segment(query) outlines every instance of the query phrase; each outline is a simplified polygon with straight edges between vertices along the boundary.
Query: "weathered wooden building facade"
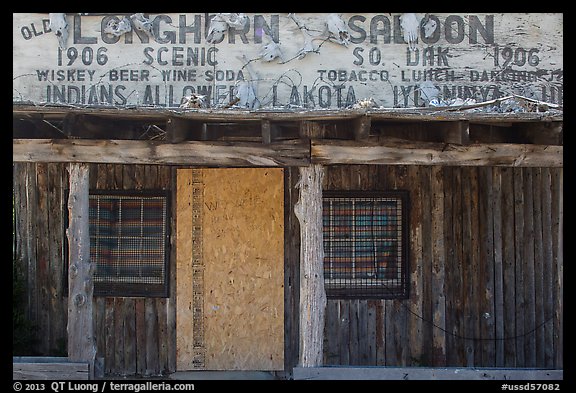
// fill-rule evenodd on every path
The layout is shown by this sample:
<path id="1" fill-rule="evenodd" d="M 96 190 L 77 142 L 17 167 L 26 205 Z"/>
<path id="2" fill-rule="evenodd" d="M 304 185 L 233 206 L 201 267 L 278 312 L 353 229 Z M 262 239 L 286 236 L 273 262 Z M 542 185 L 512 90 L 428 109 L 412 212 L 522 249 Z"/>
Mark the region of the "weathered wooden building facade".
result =
<path id="1" fill-rule="evenodd" d="M 15 254 L 25 271 L 27 317 L 37 325 L 37 356 L 72 356 L 73 347 L 102 367 L 105 375 L 150 376 L 197 370 L 269 370 L 280 378 L 291 378 L 303 369 L 322 366 L 424 367 L 563 370 L 563 180 L 562 15 L 415 15 L 417 41 L 406 35 L 413 14 L 249 15 L 247 24 L 237 25 L 243 14 L 132 15 L 132 31 L 119 31 L 123 15 L 67 14 L 70 38 L 64 47 L 53 36 L 58 15 L 15 14 L 13 158 Z M 269 76 L 272 61 L 264 58 L 275 44 L 285 43 L 277 67 L 289 67 L 274 79 Z M 287 35 L 304 37 L 305 46 L 290 59 Z M 478 45 L 495 70 L 471 67 Z M 32 49 L 47 48 L 57 64 L 39 65 Z M 353 55 L 354 67 L 332 64 L 340 50 Z M 120 44 L 128 54 L 141 49 L 142 62 L 114 52 Z M 327 30 L 308 28 L 315 18 L 321 18 Z M 150 23 L 150 31 L 137 30 L 139 16 Z M 80 333 L 79 319 L 91 326 L 93 334 Z M 395 55 L 407 63 L 400 73 L 394 67 Z M 220 39 L 212 27 L 229 22 Z M 533 29 L 537 16 L 545 33 Z M 332 24 L 349 35 L 333 34 Z M 243 62 L 237 67 L 226 53 Z M 31 56 L 33 66 L 21 64 Z"/>

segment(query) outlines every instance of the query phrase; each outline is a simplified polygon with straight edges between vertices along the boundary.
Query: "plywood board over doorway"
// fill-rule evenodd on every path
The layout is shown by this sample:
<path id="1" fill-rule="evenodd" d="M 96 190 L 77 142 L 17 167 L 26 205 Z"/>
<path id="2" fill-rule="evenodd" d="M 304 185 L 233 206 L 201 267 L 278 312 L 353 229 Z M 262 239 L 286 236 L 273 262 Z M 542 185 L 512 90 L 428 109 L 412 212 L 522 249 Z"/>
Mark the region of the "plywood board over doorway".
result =
<path id="1" fill-rule="evenodd" d="M 178 170 L 178 233 L 177 292 L 178 301 L 177 324 L 177 364 L 179 369 L 234 370 L 280 370 L 284 368 L 283 277 L 284 224 L 283 187 L 283 169 L 229 168 L 221 169 Z"/>

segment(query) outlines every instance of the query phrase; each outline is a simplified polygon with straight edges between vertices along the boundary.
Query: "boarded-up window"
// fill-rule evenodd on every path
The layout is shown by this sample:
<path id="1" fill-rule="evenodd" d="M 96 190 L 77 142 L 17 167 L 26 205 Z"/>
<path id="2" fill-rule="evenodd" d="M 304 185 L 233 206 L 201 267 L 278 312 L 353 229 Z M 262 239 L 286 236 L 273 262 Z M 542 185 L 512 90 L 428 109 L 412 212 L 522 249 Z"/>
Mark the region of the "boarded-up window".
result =
<path id="1" fill-rule="evenodd" d="M 168 296 L 168 254 L 167 250 L 168 228 L 168 198 L 165 192 L 142 192 L 126 193 L 93 191 L 90 196 L 89 207 L 90 256 L 96 268 L 94 276 L 94 294 L 101 296 L 151 296 L 164 297 Z"/>
<path id="2" fill-rule="evenodd" d="M 408 194 L 402 191 L 374 192 L 324 191 L 323 196 L 324 273 L 326 293 L 329 298 L 380 298 L 387 299 L 408 297 L 408 249 L 407 245 L 408 223 L 407 213 Z"/>

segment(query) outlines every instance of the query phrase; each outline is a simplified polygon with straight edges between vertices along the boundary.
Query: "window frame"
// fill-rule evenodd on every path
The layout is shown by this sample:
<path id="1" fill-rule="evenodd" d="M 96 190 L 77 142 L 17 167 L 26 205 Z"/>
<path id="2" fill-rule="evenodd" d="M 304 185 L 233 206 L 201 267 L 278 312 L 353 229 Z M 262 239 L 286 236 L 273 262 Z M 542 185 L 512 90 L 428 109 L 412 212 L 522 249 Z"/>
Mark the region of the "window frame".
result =
<path id="1" fill-rule="evenodd" d="M 163 282 L 159 284 L 133 283 L 125 283 L 109 285 L 105 283 L 98 283 L 95 276 L 93 280 L 94 286 L 93 297 L 135 297 L 158 298 L 168 298 L 170 291 L 170 267 L 171 205 L 171 195 L 170 190 L 164 189 L 147 189 L 141 190 L 135 189 L 125 190 L 103 189 L 89 189 L 89 200 L 92 196 L 103 195 L 108 195 L 114 197 L 138 197 L 142 198 L 151 197 L 158 197 L 163 198 L 165 205 L 164 230 L 164 237 L 163 241 L 164 249 L 163 261 L 164 271 Z M 96 261 L 91 261 L 94 264 L 94 277 L 97 271 Z"/>
<path id="2" fill-rule="evenodd" d="M 399 281 L 399 289 L 387 289 L 382 285 L 377 285 L 372 289 L 363 288 L 347 285 L 352 283 L 352 278 L 348 279 L 343 283 L 341 288 L 329 288 L 326 284 L 326 277 L 327 271 L 325 265 L 327 257 L 326 249 L 324 249 L 324 259 L 323 263 L 324 281 L 327 299 L 396 299 L 400 300 L 409 299 L 410 295 L 410 284 L 409 280 L 410 276 L 410 256 L 409 227 L 410 196 L 408 190 L 325 190 L 322 195 L 323 221 L 323 234 L 324 232 L 324 204 L 325 198 L 361 199 L 380 198 L 389 198 L 401 200 L 400 214 L 401 218 L 398 223 L 401 227 L 400 241 L 401 255 L 397 260 L 400 266 Z M 323 242 L 323 246 L 326 247 L 326 238 Z"/>

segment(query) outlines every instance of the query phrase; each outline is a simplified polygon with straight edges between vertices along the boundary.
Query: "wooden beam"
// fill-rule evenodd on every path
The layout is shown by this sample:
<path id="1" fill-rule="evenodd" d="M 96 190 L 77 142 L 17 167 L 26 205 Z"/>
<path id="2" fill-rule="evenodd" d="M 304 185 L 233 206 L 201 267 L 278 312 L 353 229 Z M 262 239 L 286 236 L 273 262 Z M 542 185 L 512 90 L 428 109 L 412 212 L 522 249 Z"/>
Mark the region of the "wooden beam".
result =
<path id="1" fill-rule="evenodd" d="M 323 138 L 325 135 L 325 130 L 323 126 L 317 122 L 313 121 L 304 120 L 299 122 L 299 136 L 304 139 Z"/>
<path id="2" fill-rule="evenodd" d="M 68 169 L 69 173 L 69 193 L 68 204 L 69 224 L 67 232 L 69 256 L 68 320 L 67 330 L 68 334 L 68 359 L 73 362 L 87 362 L 90 366 L 90 373 L 93 378 L 96 347 L 93 318 L 93 277 L 94 267 L 90 259 L 89 213 L 89 166 L 85 164 L 71 164 Z"/>
<path id="3" fill-rule="evenodd" d="M 469 130 L 469 121 L 457 121 L 455 122 L 448 122 L 442 123 L 444 127 L 445 133 L 443 142 L 454 144 L 466 145 L 470 143 Z"/>
<path id="4" fill-rule="evenodd" d="M 273 134 L 272 127 L 273 127 L 270 121 L 266 119 L 262 119 L 261 124 L 262 142 L 265 144 L 269 144 L 272 142 L 273 138 Z"/>
<path id="5" fill-rule="evenodd" d="M 300 350 L 299 367 L 312 367 L 321 366 L 323 362 L 323 339 L 325 312 L 327 301 L 324 286 L 323 263 L 324 256 L 323 247 L 322 194 L 322 186 L 324 175 L 324 169 L 319 164 L 300 168 L 300 179 L 297 185 L 299 189 L 299 199 L 294 208 L 294 212 L 300 223 Z"/>
<path id="6" fill-rule="evenodd" d="M 358 117 L 352 120 L 353 124 L 353 131 L 355 140 L 359 141 L 367 139 L 369 137 L 371 126 L 371 118 L 366 115 Z"/>
<path id="7" fill-rule="evenodd" d="M 71 139 L 56 140 L 48 139 L 13 139 L 13 162 L 70 162 L 135 164 L 178 165 L 233 166 L 303 166 L 309 164 L 309 144 L 298 141 L 290 141 L 266 145 L 254 142 L 214 142 L 190 141 L 176 144 L 160 141 L 110 140 L 93 140 Z"/>
<path id="8" fill-rule="evenodd" d="M 184 141 L 188 138 L 188 133 L 189 125 L 190 121 L 180 118 L 172 117 L 167 119 L 166 128 L 166 140 L 171 143 L 178 143 Z"/>
<path id="9" fill-rule="evenodd" d="M 313 140 L 311 148 L 311 163 L 316 164 L 371 164 L 394 165 L 446 165 L 469 166 L 511 166 L 534 167 L 563 167 L 563 146 L 553 146 L 521 144 L 474 144 L 463 146 L 451 144 L 428 142 L 411 143 L 407 142 L 400 143 L 388 142 L 384 144 L 372 143 L 363 143 L 351 141 L 319 140 Z"/>

